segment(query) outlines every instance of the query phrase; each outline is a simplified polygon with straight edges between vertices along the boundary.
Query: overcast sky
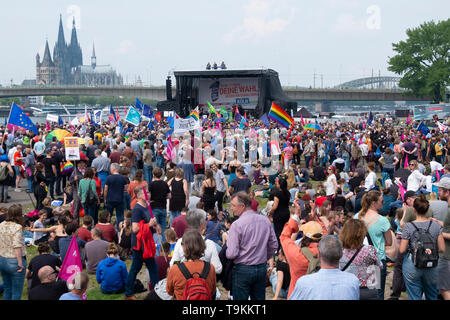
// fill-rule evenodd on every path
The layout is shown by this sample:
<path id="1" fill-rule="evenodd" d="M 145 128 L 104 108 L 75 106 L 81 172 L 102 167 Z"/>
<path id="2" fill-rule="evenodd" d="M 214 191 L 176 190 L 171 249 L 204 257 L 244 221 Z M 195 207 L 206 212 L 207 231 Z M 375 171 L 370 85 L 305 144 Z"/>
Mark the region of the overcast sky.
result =
<path id="1" fill-rule="evenodd" d="M 282 85 L 312 86 L 316 72 L 316 87 L 337 85 L 342 82 L 368 76 L 372 74 L 391 75 L 387 70 L 387 58 L 393 55 L 392 44 L 406 38 L 406 29 L 416 27 L 426 21 L 448 19 L 450 11 L 450 0 L 413 1 L 401 0 L 318 0 L 314 1 L 298 0 L 192 0 L 150 1 L 138 0 L 119 1 L 115 0 L 28 0 L 12 1 L 0 0 L 0 84 L 9 85 L 12 79 L 15 84 L 19 84 L 25 79 L 35 79 L 35 57 L 38 52 L 43 57 L 45 41 L 48 37 L 51 53 L 57 38 L 59 17 L 62 13 L 66 42 L 70 41 L 72 20 L 75 15 L 79 42 L 83 50 L 83 64 L 89 64 L 94 41 L 98 65 L 109 64 L 122 74 L 125 82 L 134 82 L 139 74 L 145 84 L 163 85 L 170 70 L 195 69 L 204 69 L 207 63 L 226 61 L 228 69 L 268 67 L 279 72 Z"/>

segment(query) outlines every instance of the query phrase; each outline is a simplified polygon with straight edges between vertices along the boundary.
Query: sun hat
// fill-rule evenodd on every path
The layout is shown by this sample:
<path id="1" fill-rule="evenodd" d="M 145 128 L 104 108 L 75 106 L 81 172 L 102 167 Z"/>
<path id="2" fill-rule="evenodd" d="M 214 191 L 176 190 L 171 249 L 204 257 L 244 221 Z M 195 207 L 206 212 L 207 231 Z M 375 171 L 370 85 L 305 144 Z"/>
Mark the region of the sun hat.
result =
<path id="1" fill-rule="evenodd" d="M 303 233 L 304 236 L 313 240 L 317 241 L 321 239 L 323 235 L 323 231 L 321 226 L 318 222 L 314 221 L 310 221 L 303 225 L 299 228 Z"/>

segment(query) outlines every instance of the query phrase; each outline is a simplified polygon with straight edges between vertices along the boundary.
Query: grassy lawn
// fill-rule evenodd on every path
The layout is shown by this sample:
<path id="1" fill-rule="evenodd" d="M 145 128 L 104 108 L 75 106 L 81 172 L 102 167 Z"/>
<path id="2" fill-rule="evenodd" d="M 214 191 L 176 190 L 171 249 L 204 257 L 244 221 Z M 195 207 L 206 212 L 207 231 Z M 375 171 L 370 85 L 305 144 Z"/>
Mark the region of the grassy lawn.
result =
<path id="1" fill-rule="evenodd" d="M 124 294 L 105 295 L 101 292 L 100 287 L 96 280 L 95 274 L 89 276 L 89 284 L 87 292 L 87 296 L 88 300 L 121 300 L 124 298 Z M 385 298 L 388 298 L 390 293 L 390 288 L 392 281 L 393 267 L 388 267 L 388 275 L 386 283 L 386 291 Z M 144 265 L 137 277 L 143 282 L 144 286 L 147 286 L 148 278 L 147 271 Z M 32 246 L 27 248 L 27 261 L 29 262 L 32 258 L 38 254 L 36 247 Z M 269 199 L 257 197 L 256 200 L 258 201 L 260 210 L 266 207 L 268 200 Z M 218 286 L 221 293 L 221 300 L 227 300 L 227 294 L 219 282 Z M 272 288 L 267 286 L 266 291 L 266 299 L 268 300 L 272 299 L 273 295 Z M 25 281 L 22 299 L 27 301 L 28 297 L 27 285 Z M 23 206 L 25 212 L 31 211 L 33 207 L 31 203 Z M 137 299 L 142 299 L 149 293 L 147 292 L 136 294 Z M 320 182 L 311 180 L 314 189 L 322 182 Z M 125 260 L 125 262 L 129 271 L 131 264 L 131 259 Z M 228 210 L 231 213 L 229 201 L 228 203 L 224 203 L 224 208 Z M 401 299 L 407 299 L 406 293 L 403 293 Z M 377 177 L 381 177 L 381 175 L 377 173 Z M 256 187 L 257 186 L 253 186 L 252 190 Z"/>

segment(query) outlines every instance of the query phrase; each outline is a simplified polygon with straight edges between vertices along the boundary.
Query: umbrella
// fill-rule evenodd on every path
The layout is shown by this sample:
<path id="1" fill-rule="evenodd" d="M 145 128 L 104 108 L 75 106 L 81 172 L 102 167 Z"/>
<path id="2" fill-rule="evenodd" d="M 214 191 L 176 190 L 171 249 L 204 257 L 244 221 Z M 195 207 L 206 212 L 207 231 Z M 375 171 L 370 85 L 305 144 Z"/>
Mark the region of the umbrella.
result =
<path id="1" fill-rule="evenodd" d="M 407 169 L 401 168 L 397 170 L 396 170 L 394 174 L 394 177 L 400 177 L 402 180 L 406 182 L 407 181 L 409 176 L 411 173 L 411 171 Z"/>
<path id="2" fill-rule="evenodd" d="M 319 125 L 315 123 L 312 123 L 305 125 L 303 128 L 307 130 L 322 132 L 324 131 L 322 127 Z"/>
<path id="3" fill-rule="evenodd" d="M 60 129 L 55 129 L 47 135 L 46 140 L 47 144 L 48 143 L 52 142 L 54 136 L 56 139 L 58 141 L 63 141 L 65 137 L 73 136 L 72 135 L 72 134 L 66 130 Z"/>

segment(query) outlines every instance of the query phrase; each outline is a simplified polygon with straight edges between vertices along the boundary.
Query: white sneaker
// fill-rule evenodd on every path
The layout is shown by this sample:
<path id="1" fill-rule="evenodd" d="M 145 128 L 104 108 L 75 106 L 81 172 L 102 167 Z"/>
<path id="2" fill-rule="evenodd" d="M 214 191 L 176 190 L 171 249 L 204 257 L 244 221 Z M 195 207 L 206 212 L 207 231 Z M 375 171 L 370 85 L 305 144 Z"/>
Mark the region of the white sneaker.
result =
<path id="1" fill-rule="evenodd" d="M 15 188 L 15 192 L 22 192 L 22 190 L 17 188 Z"/>

